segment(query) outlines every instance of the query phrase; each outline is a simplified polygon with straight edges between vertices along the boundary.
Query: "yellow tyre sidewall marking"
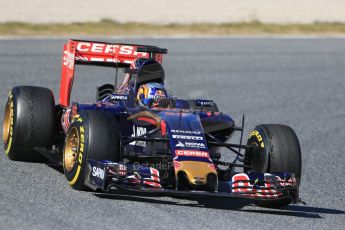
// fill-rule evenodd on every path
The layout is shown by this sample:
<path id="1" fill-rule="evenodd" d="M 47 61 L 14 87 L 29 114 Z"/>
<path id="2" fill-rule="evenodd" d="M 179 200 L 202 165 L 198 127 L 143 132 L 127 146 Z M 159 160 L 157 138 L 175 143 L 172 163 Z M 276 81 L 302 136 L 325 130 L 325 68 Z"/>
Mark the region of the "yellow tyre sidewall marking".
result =
<path id="1" fill-rule="evenodd" d="M 262 137 L 260 133 L 258 132 L 260 131 L 254 130 L 250 133 L 249 139 L 253 136 L 255 136 L 258 141 L 260 145 L 260 147 L 264 148 L 264 142 Z"/>
<path id="2" fill-rule="evenodd" d="M 74 185 L 76 182 L 78 178 L 80 173 L 81 167 L 79 164 L 75 175 L 73 179 L 70 181 L 69 182 L 70 185 Z"/>
<path id="3" fill-rule="evenodd" d="M 69 182 L 70 185 L 74 185 L 78 179 L 81 172 L 82 165 L 83 161 L 82 162 L 83 157 L 85 140 L 84 135 L 85 130 L 83 125 L 80 125 L 79 128 L 80 138 L 78 152 L 78 157 L 77 161 L 78 163 L 77 170 L 72 180 L 70 181 Z M 82 119 L 79 114 L 78 114 L 74 116 L 73 121 L 73 122 L 77 122 L 82 123 L 83 120 Z"/>
<path id="4" fill-rule="evenodd" d="M 6 149 L 5 150 L 6 155 L 8 155 L 10 151 L 12 145 L 13 135 L 13 128 L 14 116 L 14 112 L 13 99 L 12 92 L 10 92 L 8 98 L 9 96 L 10 106 L 10 115 L 11 113 L 10 122 L 10 129 L 9 138 Z"/>

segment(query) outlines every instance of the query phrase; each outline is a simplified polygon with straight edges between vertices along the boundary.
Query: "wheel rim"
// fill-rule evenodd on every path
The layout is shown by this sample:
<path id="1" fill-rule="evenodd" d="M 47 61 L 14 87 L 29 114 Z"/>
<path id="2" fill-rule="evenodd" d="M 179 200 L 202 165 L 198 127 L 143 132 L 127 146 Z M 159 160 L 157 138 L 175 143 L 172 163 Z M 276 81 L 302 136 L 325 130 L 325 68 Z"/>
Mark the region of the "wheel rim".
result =
<path id="1" fill-rule="evenodd" d="M 3 131 L 3 142 L 5 146 L 8 142 L 10 134 L 11 124 L 11 119 L 12 115 L 11 104 L 9 100 L 6 104 L 5 112 L 4 116 Z"/>
<path id="2" fill-rule="evenodd" d="M 72 171 L 74 166 L 76 163 L 79 147 L 80 142 L 79 135 L 77 128 L 73 127 L 68 133 L 66 139 L 65 147 L 64 148 L 64 167 L 67 172 L 71 172 Z"/>

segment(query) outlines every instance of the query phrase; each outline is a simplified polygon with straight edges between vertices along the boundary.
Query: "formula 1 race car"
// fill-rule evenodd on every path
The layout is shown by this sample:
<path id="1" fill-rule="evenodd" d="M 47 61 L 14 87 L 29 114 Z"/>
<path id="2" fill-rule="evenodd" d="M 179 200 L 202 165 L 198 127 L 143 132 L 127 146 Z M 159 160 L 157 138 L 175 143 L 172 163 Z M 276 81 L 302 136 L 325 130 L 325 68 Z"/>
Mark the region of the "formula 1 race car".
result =
<path id="1" fill-rule="evenodd" d="M 3 126 L 3 137 L 5 153 L 12 160 L 41 162 L 47 159 L 63 166 L 65 176 L 68 182 L 74 189 L 83 190 L 88 189 L 105 192 L 123 191 L 143 195 L 154 194 L 163 196 L 184 197 L 215 197 L 243 199 L 262 206 L 271 207 L 280 207 L 299 201 L 299 186 L 301 175 L 301 152 L 298 139 L 294 131 L 288 126 L 275 124 L 264 124 L 256 126 L 250 134 L 246 145 L 242 143 L 244 116 L 240 126 L 236 126 L 234 120 L 228 115 L 219 111 L 217 104 L 211 99 L 182 99 L 166 93 L 152 101 L 142 100 L 147 84 L 164 86 L 165 73 L 162 64 L 163 56 L 168 50 L 154 46 L 97 42 L 92 41 L 70 40 L 64 46 L 59 104 L 55 105 L 54 97 L 52 91 L 46 88 L 30 86 L 17 86 L 10 91 L 6 105 Z M 95 103 L 85 104 L 70 101 L 75 69 L 76 64 L 106 66 L 114 68 L 116 80 L 114 84 L 107 84 L 97 87 L 97 99 Z M 234 132 L 240 132 L 240 141 L 236 144 L 228 141 Z M 222 155 L 234 153 L 234 159 L 229 162 L 221 161 Z M 119 69 L 123 70 L 125 76 L 119 76 Z M 121 85 L 117 87 L 117 82 L 122 79 Z"/>

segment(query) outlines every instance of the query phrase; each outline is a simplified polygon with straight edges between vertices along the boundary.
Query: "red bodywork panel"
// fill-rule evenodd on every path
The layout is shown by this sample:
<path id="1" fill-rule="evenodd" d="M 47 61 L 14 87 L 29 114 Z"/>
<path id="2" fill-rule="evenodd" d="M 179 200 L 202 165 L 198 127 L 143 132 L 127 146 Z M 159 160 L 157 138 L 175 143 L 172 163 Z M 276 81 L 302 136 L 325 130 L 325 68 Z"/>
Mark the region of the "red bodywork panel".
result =
<path id="1" fill-rule="evenodd" d="M 67 44 L 64 45 L 62 65 L 62 70 L 60 88 L 60 93 L 59 104 L 65 107 L 68 107 L 70 103 L 70 96 L 73 83 L 75 67 L 76 64 L 108 66 L 122 66 L 120 67 L 129 66 L 138 58 L 149 58 L 150 54 L 147 52 L 137 52 L 137 47 L 146 47 L 143 45 L 137 45 L 113 43 L 110 43 L 91 41 L 69 40 Z M 152 57 L 161 64 L 163 54 L 159 53 L 154 53 Z"/>

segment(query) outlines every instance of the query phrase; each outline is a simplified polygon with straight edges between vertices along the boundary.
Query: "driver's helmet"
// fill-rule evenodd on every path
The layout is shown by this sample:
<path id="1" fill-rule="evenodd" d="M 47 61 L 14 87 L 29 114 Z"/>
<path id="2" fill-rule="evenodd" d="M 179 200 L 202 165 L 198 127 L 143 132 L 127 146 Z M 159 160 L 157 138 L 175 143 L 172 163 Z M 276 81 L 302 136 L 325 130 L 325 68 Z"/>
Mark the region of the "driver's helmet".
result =
<path id="1" fill-rule="evenodd" d="M 159 83 L 153 82 L 149 83 L 147 83 L 140 86 L 138 90 L 137 96 L 137 100 L 140 106 L 153 107 L 154 107 L 158 106 L 158 102 L 163 99 L 167 99 L 167 93 L 163 85 Z"/>

